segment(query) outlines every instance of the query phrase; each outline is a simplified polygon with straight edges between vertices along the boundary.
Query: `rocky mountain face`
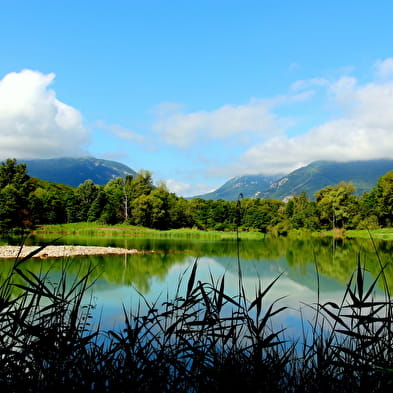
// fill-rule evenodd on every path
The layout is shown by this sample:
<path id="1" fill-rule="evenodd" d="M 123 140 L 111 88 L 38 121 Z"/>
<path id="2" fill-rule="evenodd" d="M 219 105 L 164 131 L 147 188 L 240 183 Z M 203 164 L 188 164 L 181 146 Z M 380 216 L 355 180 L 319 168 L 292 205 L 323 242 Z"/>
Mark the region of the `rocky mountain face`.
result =
<path id="1" fill-rule="evenodd" d="M 215 191 L 211 193 L 197 196 L 206 199 L 214 199 L 237 200 L 241 193 L 244 197 L 252 198 L 273 199 L 285 200 L 304 191 L 311 199 L 317 191 L 329 185 L 335 185 L 343 181 L 352 183 L 356 189 L 358 196 L 370 190 L 376 185 L 378 178 L 382 176 L 393 169 L 393 160 L 389 159 L 382 159 L 380 160 L 373 160 L 342 162 L 328 161 L 317 161 L 296 170 L 284 176 L 249 175 L 236 177 L 230 180 Z"/>
<path id="2" fill-rule="evenodd" d="M 257 194 L 271 186 L 274 182 L 280 178 L 280 176 L 250 175 L 245 175 L 232 178 L 219 188 L 213 192 L 193 197 L 198 198 L 216 200 L 221 199 L 230 201 L 233 200 L 237 200 L 241 194 L 243 198 L 254 198 Z"/>

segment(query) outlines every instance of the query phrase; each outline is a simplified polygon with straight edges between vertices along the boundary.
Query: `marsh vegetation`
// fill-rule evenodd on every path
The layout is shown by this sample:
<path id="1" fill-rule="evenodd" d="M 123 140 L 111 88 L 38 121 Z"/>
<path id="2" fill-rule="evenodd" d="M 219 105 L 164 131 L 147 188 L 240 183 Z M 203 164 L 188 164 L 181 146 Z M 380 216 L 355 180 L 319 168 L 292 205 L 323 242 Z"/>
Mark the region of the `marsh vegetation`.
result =
<path id="1" fill-rule="evenodd" d="M 0 386 L 3 391 L 47 392 L 51 391 L 122 392 L 216 392 L 240 391 L 261 392 L 390 392 L 393 381 L 392 304 L 388 280 L 388 268 L 377 254 L 377 273 L 371 281 L 366 278 L 369 267 L 365 261 L 367 257 L 359 252 L 340 299 L 323 300 L 317 295 L 315 303 L 306 306 L 312 311 L 312 317 L 302 320 L 303 328 L 297 336 L 275 321 L 287 310 L 286 299 L 272 299 L 270 295 L 283 277 L 279 274 L 269 282 L 259 281 L 252 296 L 245 286 L 245 275 L 239 258 L 236 267 L 237 283 L 235 293 L 227 288 L 227 275 L 213 276 L 204 281 L 198 279 L 199 262 L 195 261 L 189 268 L 184 270 L 172 293 L 152 301 L 140 293 L 138 301 L 132 309 L 123 307 L 123 323 L 117 328 L 102 328 L 99 321 L 94 319 L 94 302 L 88 292 L 94 281 L 94 268 L 78 264 L 80 270 L 68 270 L 69 261 L 65 260 L 56 279 L 43 269 L 32 268 L 29 257 L 17 259 L 2 274 L 0 293 Z M 318 269 L 323 267 L 316 257 L 316 282 L 320 276 Z"/>

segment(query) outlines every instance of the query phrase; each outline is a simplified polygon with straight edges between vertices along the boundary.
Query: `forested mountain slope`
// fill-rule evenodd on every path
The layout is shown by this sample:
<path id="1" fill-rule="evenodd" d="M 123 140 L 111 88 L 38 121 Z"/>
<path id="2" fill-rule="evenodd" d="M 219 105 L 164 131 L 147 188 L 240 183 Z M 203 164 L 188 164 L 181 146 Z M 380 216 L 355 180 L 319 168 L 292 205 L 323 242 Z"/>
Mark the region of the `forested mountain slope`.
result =
<path id="1" fill-rule="evenodd" d="M 77 158 L 65 157 L 63 158 L 41 159 L 24 160 L 22 159 L 17 162 L 22 162 L 27 164 L 28 172 L 29 176 L 52 182 L 65 184 L 76 187 L 88 179 L 92 180 L 96 184 L 101 185 L 106 184 L 109 180 L 128 175 L 136 175 L 135 171 L 127 166 L 118 162 L 89 157 Z"/>
<path id="2" fill-rule="evenodd" d="M 197 196 L 193 198 L 211 199 L 215 200 L 222 199 L 230 201 L 236 200 L 241 193 L 245 198 L 255 198 L 284 200 L 290 196 L 297 195 L 304 191 L 311 199 L 317 191 L 329 185 L 335 185 L 343 181 L 352 183 L 356 189 L 356 194 L 361 195 L 366 191 L 370 190 L 376 185 L 377 179 L 389 171 L 393 170 L 393 160 L 389 159 L 383 159 L 379 160 L 373 160 L 342 162 L 328 161 L 317 161 L 283 176 L 248 175 L 235 177 L 231 179 L 215 191 L 207 194 Z"/>
<path id="3" fill-rule="evenodd" d="M 343 181 L 352 183 L 356 190 L 356 195 L 361 195 L 365 192 L 370 190 L 375 186 L 378 179 L 380 177 L 389 171 L 393 170 L 393 160 L 387 159 L 382 160 L 373 160 L 344 162 L 324 161 L 317 161 L 296 170 L 285 176 L 257 195 L 259 198 L 269 198 L 282 200 L 293 195 L 298 195 L 304 191 L 310 198 L 319 190 L 327 186 L 335 185 Z"/>

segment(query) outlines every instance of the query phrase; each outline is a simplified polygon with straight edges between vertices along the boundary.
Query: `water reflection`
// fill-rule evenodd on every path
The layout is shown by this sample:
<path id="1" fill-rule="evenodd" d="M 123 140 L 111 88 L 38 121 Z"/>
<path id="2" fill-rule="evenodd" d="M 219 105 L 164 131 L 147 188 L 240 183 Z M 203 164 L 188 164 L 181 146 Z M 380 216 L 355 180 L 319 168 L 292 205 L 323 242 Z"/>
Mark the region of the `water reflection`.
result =
<path id="1" fill-rule="evenodd" d="M 283 274 L 268 294 L 267 301 L 272 301 L 284 297 L 282 303 L 290 308 L 279 322 L 286 326 L 297 321 L 300 309 L 307 320 L 313 313 L 309 306 L 317 301 L 317 292 L 318 288 L 321 302 L 329 301 L 340 302 L 344 292 L 344 288 L 356 266 L 359 257 L 370 273 L 368 277 L 370 281 L 376 276 L 380 268 L 379 257 L 383 264 L 391 260 L 392 243 L 381 241 L 375 243 L 378 250 L 378 257 L 371 240 L 343 240 L 339 241 L 328 238 L 290 240 L 286 238 L 266 238 L 262 241 L 240 241 L 238 250 L 236 241 L 198 241 L 158 238 L 153 239 L 141 238 L 126 238 L 118 236 L 99 237 L 76 237 L 68 236 L 56 241 L 60 244 L 100 245 L 133 248 L 143 250 L 155 250 L 154 253 L 118 256 L 75 257 L 63 259 L 29 260 L 24 264 L 24 268 L 36 273 L 49 270 L 48 278 L 54 282 L 66 264 L 70 276 L 80 277 L 87 272 L 89 266 L 95 266 L 94 273 L 91 277 L 93 284 L 94 301 L 97 305 L 96 315 L 101 317 L 102 327 L 112 327 L 123 320 L 122 307 L 133 308 L 141 301 L 141 293 L 148 302 L 154 302 L 159 298 L 164 301 L 174 295 L 178 287 L 185 286 L 188 275 L 181 281 L 181 277 L 197 259 L 199 266 L 197 280 L 209 281 L 225 275 L 226 293 L 234 297 L 238 290 L 238 253 L 239 255 L 244 287 L 248 297 L 252 298 L 259 281 L 265 288 L 280 274 Z M 32 237 L 27 241 L 31 244 L 41 244 L 54 239 Z M 389 286 L 393 288 L 393 271 L 390 265 L 385 272 Z M 2 261 L 0 265 L 0 273 L 3 278 L 12 261 Z M 319 289 L 316 272 L 317 268 L 319 273 Z"/>

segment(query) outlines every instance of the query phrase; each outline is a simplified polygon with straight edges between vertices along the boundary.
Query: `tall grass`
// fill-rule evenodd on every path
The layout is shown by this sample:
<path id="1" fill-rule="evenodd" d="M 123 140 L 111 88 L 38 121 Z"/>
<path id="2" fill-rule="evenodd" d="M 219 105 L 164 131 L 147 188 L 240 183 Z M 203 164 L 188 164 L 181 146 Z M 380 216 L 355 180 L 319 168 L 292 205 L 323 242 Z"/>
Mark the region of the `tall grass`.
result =
<path id="1" fill-rule="evenodd" d="M 129 236 L 166 238 L 185 239 L 191 238 L 200 239 L 230 239 L 235 240 L 239 234 L 238 230 L 229 231 L 207 230 L 203 230 L 188 228 L 161 230 L 138 226 L 134 226 L 125 224 L 107 225 L 102 225 L 95 223 L 83 222 L 81 223 L 57 224 L 43 225 L 35 229 L 33 233 L 40 235 L 61 234 L 87 235 L 114 236 Z M 240 237 L 246 239 L 264 239 L 264 234 L 254 231 L 240 231 Z"/>
<path id="2" fill-rule="evenodd" d="M 24 269 L 23 264 L 29 257 L 18 258 L 7 276 L 1 278 L 0 293 L 0 388 L 2 392 L 82 392 L 314 392 L 390 392 L 393 384 L 392 302 L 387 286 L 384 299 L 374 299 L 374 289 L 378 280 L 383 280 L 385 268 L 381 265 L 380 275 L 367 287 L 364 280 L 365 270 L 359 257 L 357 269 L 349 281 L 340 304 L 329 302 L 315 305 L 315 320 L 305 322 L 304 336 L 288 337 L 285 329 L 274 324 L 275 318 L 285 311 L 284 299 L 278 299 L 272 303 L 267 301 L 267 295 L 280 276 L 264 288 L 260 283 L 252 300 L 246 297 L 239 263 L 239 286 L 237 296 L 229 296 L 225 289 L 225 276 L 217 278 L 211 276 L 209 282 L 197 281 L 198 262 L 180 278 L 175 296 L 151 304 L 140 294 L 140 307 L 131 311 L 124 309 L 124 327 L 118 330 L 101 330 L 99 322 L 91 320 L 92 301 L 86 297 L 91 269 L 79 279 L 71 279 L 64 270 L 58 282 L 52 283 L 44 272 L 38 275 Z M 11 287 L 16 284 L 22 293 L 14 299 L 11 295 Z"/>

